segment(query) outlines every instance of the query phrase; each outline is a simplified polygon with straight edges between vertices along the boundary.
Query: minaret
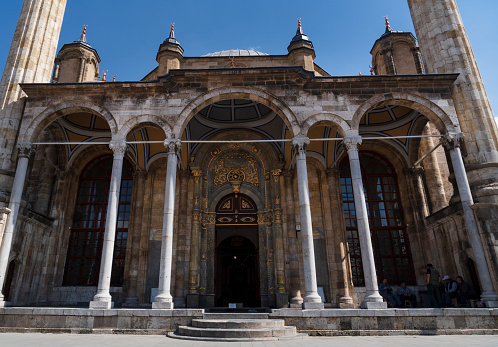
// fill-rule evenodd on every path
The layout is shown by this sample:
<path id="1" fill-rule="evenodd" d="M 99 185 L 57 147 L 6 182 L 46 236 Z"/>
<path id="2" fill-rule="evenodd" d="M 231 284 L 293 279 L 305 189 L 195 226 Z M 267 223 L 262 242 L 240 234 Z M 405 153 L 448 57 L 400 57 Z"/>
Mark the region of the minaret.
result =
<path id="1" fill-rule="evenodd" d="M 25 0 L 23 4 L 0 84 L 0 196 L 5 190 L 10 191 L 16 163 L 15 158 L 11 157 L 15 148 L 16 136 L 19 128 L 23 110 L 23 93 L 18 84 L 23 83 L 49 83 L 50 79 L 64 13 L 66 5 L 66 0 Z"/>
<path id="2" fill-rule="evenodd" d="M 460 15 L 455 0 L 408 0 L 408 2 L 427 73 L 461 73 L 451 90 L 461 129 L 465 137 L 464 142 L 464 160 L 468 170 L 469 183 L 476 195 L 478 202 L 498 203 L 498 131 L 477 64 Z M 488 197 L 483 196 L 489 193 Z"/>
<path id="3" fill-rule="evenodd" d="M 309 39 L 303 32 L 301 24 L 301 20 L 299 18 L 298 23 L 298 28 L 295 35 L 287 48 L 290 61 L 292 65 L 298 66 L 302 66 L 306 70 L 310 71 L 314 71 L 314 63 L 315 53 L 314 48 L 312 43 Z"/>
<path id="4" fill-rule="evenodd" d="M 183 53 L 184 51 L 180 44 L 176 39 L 174 33 L 174 24 L 172 23 L 169 37 L 160 45 L 156 58 L 156 60 L 159 64 L 158 71 L 158 76 L 166 75 L 171 69 L 179 69 L 180 65 L 183 60 Z"/>
<path id="5" fill-rule="evenodd" d="M 54 83 L 75 83 L 98 80 L 99 76 L 99 67 L 100 59 L 96 50 L 89 45 L 86 38 L 86 34 L 87 26 L 85 25 L 82 33 L 79 39 L 71 43 L 64 45 L 59 52 L 55 60 L 54 74 L 52 79 Z"/>
<path id="6" fill-rule="evenodd" d="M 423 67 L 419 48 L 415 38 L 412 33 L 408 32 L 398 31 L 393 30 L 390 25 L 387 17 L 384 17 L 386 28 L 384 34 L 375 42 L 373 47 L 370 52 L 372 56 L 372 65 L 376 75 L 392 75 L 397 74 L 402 75 L 415 74 L 419 74 L 423 73 Z"/>
<path id="7" fill-rule="evenodd" d="M 489 307 L 498 307 L 498 298 L 495 293 L 498 289 L 498 276 L 496 272 L 498 265 L 498 251 L 496 247 L 496 227 L 498 223 L 498 161 L 498 131 L 484 86 L 455 0 L 407 0 L 424 60 L 426 73 L 460 73 L 458 78 L 451 87 L 452 96 L 461 130 L 464 135 L 462 150 L 465 168 L 472 194 L 466 194 L 480 227 L 478 236 L 487 259 L 487 264 L 477 264 L 477 268 L 488 265 L 490 272 L 478 270 L 483 291 L 492 291 L 491 281 L 494 286 L 494 291 L 490 297 Z M 479 251 L 472 245 L 474 253 Z M 477 234 L 477 229 L 471 235 Z"/>

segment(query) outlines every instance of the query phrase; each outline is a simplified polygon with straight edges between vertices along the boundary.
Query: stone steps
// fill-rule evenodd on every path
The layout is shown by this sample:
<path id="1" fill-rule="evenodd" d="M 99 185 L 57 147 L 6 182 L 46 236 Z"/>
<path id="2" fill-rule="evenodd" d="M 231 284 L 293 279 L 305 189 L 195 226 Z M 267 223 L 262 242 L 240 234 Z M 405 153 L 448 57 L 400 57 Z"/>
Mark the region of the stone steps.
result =
<path id="1" fill-rule="evenodd" d="M 205 313 L 202 319 L 192 319 L 192 326 L 179 326 L 176 332 L 167 334 L 169 337 L 181 339 L 211 341 L 250 341 L 273 340 L 287 340 L 305 338 L 308 334 L 298 334 L 296 328 L 292 326 L 285 326 L 284 320 L 278 319 L 268 319 L 268 314 L 248 314 L 226 313 Z"/>

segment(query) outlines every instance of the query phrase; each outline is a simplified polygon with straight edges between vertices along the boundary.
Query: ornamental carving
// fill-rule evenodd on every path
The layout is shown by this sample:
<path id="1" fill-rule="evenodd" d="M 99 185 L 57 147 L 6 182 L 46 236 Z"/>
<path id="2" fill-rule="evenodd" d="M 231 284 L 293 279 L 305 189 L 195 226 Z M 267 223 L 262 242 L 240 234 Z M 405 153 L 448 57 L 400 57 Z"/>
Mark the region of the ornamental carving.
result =
<path id="1" fill-rule="evenodd" d="M 241 183 L 245 182 L 259 188 L 259 179 L 257 162 L 248 154 L 237 152 L 232 153 L 227 153 L 214 162 L 214 179 L 213 186 L 216 188 L 227 182 L 231 184 L 236 194 L 239 191 Z"/>

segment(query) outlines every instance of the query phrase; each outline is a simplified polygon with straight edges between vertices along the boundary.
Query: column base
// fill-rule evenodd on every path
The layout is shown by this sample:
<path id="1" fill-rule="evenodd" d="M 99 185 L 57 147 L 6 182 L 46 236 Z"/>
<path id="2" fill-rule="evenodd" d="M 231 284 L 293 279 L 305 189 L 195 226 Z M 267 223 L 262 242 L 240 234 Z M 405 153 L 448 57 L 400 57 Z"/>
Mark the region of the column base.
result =
<path id="1" fill-rule="evenodd" d="M 277 293 L 276 296 L 276 307 L 279 308 L 285 308 L 289 307 L 288 293 Z"/>
<path id="2" fill-rule="evenodd" d="M 496 301 L 485 301 L 487 300 L 483 301 L 485 304 L 487 309 L 488 308 L 498 308 L 498 301 L 494 300 Z"/>
<path id="3" fill-rule="evenodd" d="M 361 305 L 361 308 L 364 309 L 387 309 L 387 303 L 382 301 L 378 302 L 368 301 L 363 301 Z"/>
<path id="4" fill-rule="evenodd" d="M 110 301 L 95 301 L 95 300 L 90 302 L 89 307 L 91 309 L 112 309 L 114 306 L 114 302 Z"/>
<path id="5" fill-rule="evenodd" d="M 174 307 L 174 306 L 173 302 L 153 302 L 152 305 L 152 309 L 173 309 Z"/>
<path id="6" fill-rule="evenodd" d="M 322 302 L 305 302 L 302 304 L 302 308 L 305 309 L 324 309 L 324 303 Z"/>
<path id="7" fill-rule="evenodd" d="M 0 301 L 0 308 L 8 307 L 9 305 L 9 303 L 5 301 L 1 300 L 3 301 Z"/>
<path id="8" fill-rule="evenodd" d="M 197 293 L 188 293 L 187 296 L 186 304 L 187 308 L 198 308 L 199 306 L 199 294 Z"/>

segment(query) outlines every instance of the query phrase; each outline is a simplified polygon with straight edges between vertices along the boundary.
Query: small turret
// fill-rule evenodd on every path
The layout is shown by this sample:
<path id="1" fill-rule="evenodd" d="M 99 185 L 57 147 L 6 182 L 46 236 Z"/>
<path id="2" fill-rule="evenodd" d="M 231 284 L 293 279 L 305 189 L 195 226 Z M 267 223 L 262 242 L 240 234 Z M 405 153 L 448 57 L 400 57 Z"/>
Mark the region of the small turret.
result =
<path id="1" fill-rule="evenodd" d="M 301 24 L 301 20 L 299 18 L 298 23 L 298 28 L 296 34 L 291 41 L 287 48 L 289 53 L 288 54 L 291 64 L 297 66 L 303 66 L 304 69 L 310 71 L 314 71 L 314 63 L 315 53 L 314 48 L 312 43 L 309 39 L 303 32 Z"/>
<path id="2" fill-rule="evenodd" d="M 183 53 L 184 51 L 180 44 L 176 39 L 174 33 L 174 24 L 172 23 L 169 37 L 160 45 L 159 50 L 157 54 L 156 59 L 159 64 L 158 71 L 159 76 L 165 75 L 172 69 L 179 69 L 180 65 L 183 60 Z"/>
<path id="3" fill-rule="evenodd" d="M 372 65 L 376 75 L 387 75 L 420 74 L 424 73 L 422 61 L 419 48 L 415 38 L 411 32 L 395 31 L 391 28 L 387 17 L 385 17 L 386 32 L 375 42 L 373 47 L 370 52 L 372 55 Z"/>
<path id="4" fill-rule="evenodd" d="M 96 50 L 87 43 L 86 34 L 87 27 L 85 24 L 82 34 L 78 40 L 63 46 L 57 55 L 55 62 L 54 74 L 52 79 L 54 83 L 70 83 L 90 81 L 95 81 L 99 79 L 99 67 L 100 59 Z"/>

